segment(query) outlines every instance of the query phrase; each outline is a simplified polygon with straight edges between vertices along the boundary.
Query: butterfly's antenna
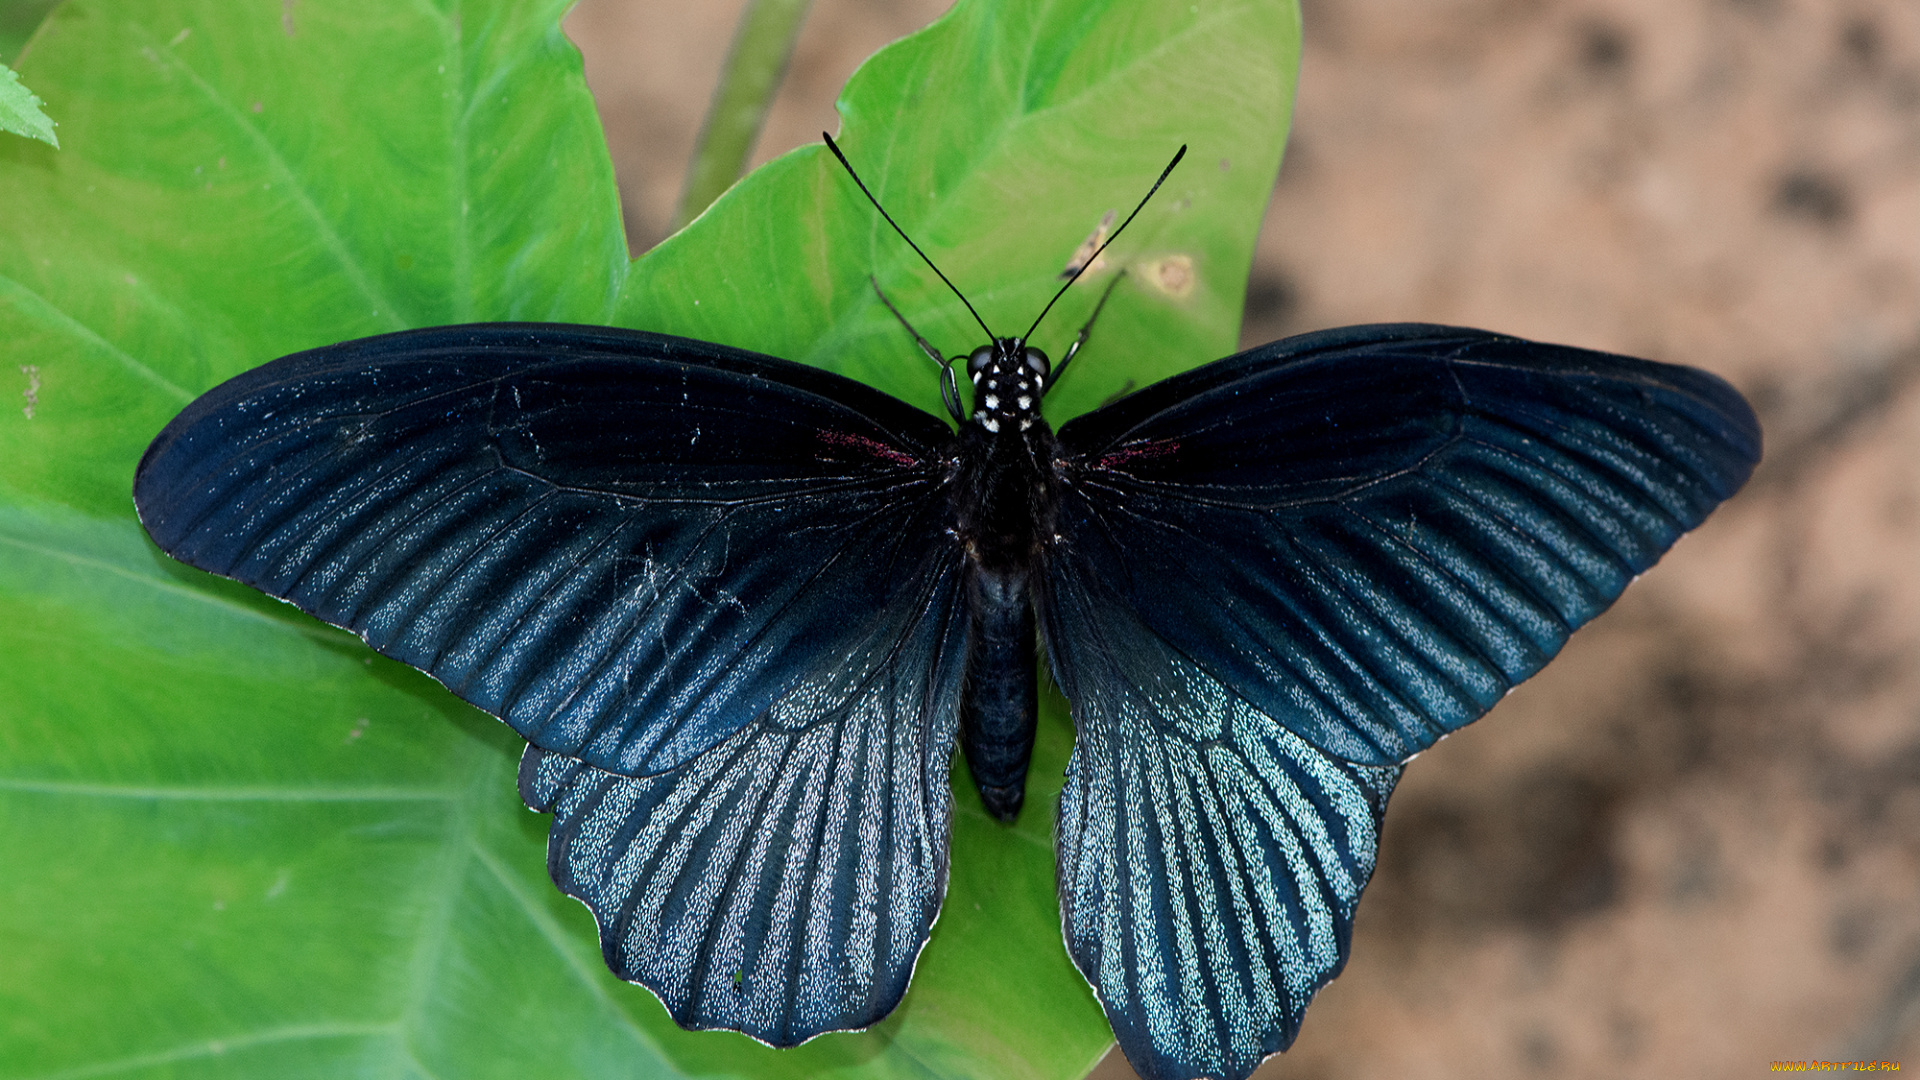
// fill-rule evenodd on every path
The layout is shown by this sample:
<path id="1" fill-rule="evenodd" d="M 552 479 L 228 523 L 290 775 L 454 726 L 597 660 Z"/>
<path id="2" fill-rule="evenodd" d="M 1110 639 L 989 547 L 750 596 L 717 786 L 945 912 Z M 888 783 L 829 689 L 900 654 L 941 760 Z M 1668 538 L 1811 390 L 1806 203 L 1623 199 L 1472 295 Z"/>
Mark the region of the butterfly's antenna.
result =
<path id="1" fill-rule="evenodd" d="M 891 217 L 858 176 L 846 157 L 828 133 L 822 132 L 826 144 L 879 213 L 955 294 L 991 340 L 995 338 L 991 330 L 962 293 Z"/>
<path id="2" fill-rule="evenodd" d="M 1129 216 L 1086 261 L 1056 293 L 1021 340 L 1028 340 L 1054 304 L 1074 282 L 1092 266 L 1104 250 L 1113 243 L 1159 189 L 1187 152 L 1188 146 L 1183 144 L 1145 196 Z"/>

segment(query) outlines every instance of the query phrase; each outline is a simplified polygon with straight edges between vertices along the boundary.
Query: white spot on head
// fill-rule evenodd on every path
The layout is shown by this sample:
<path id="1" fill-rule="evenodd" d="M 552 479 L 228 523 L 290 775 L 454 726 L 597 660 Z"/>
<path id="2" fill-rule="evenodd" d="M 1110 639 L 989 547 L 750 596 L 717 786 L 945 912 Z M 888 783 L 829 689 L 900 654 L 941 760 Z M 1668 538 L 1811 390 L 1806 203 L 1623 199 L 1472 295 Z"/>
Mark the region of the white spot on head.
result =
<path id="1" fill-rule="evenodd" d="M 986 410 L 997 410 L 999 406 L 999 398 L 993 394 L 989 394 L 984 397 L 983 405 Z"/>
<path id="2" fill-rule="evenodd" d="M 984 372 L 975 371 L 971 376 L 971 381 L 974 385 L 978 386 L 984 374 Z"/>
<path id="3" fill-rule="evenodd" d="M 1017 399 L 1017 404 L 1019 409 L 1024 411 L 1030 409 L 1033 399 L 1029 396 L 1023 395 Z"/>

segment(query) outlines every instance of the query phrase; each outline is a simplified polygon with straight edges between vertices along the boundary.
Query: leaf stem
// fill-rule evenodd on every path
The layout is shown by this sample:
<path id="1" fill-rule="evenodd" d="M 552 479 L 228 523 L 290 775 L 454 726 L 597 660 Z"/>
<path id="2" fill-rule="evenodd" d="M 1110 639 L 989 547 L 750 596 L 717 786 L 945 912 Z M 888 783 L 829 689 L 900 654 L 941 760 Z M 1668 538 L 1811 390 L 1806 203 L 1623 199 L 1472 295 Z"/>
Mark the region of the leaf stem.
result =
<path id="1" fill-rule="evenodd" d="M 695 151 L 673 227 L 676 232 L 701 213 L 743 174 L 798 38 L 811 0 L 749 0 L 740 22 Z"/>

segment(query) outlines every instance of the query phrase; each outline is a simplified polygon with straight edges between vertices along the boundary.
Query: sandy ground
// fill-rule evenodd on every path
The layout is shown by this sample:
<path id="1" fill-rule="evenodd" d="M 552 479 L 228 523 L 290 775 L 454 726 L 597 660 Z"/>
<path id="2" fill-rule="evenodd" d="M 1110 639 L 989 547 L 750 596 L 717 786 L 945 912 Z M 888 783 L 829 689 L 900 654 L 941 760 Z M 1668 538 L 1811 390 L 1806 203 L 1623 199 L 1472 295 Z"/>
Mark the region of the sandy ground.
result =
<path id="1" fill-rule="evenodd" d="M 1307 44 L 1294 134 L 1260 243 L 1244 337 L 1250 343 L 1325 325 L 1405 319 L 1461 323 L 1699 365 L 1727 376 L 1755 401 L 1767 430 L 1767 459 L 1750 487 L 1492 715 L 1421 757 L 1393 799 L 1379 872 L 1360 910 L 1352 965 L 1314 1004 L 1297 1047 L 1264 1067 L 1261 1077 L 1747 1077 L 1777 1061 L 1886 1059 L 1920 1070 L 1920 2 L 1895 0 L 1306 0 Z M 662 234 L 740 1 L 690 5 L 644 0 L 585 0 L 569 20 L 603 109 L 636 250 Z M 936 16 L 943 3 L 818 0 L 757 156 L 762 161 L 836 126 L 831 101 L 862 56 Z M 1128 1076 L 1116 1054 L 1097 1076 Z"/>

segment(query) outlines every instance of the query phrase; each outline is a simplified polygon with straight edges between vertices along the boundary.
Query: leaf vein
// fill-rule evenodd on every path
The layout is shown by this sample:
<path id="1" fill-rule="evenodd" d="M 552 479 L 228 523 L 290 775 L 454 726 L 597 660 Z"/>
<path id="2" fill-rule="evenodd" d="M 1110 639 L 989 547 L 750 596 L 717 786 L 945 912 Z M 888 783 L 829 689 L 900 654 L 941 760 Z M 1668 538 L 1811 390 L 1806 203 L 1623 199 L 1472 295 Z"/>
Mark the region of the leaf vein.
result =
<path id="1" fill-rule="evenodd" d="M 29 1080 L 79 1080 L 125 1073 L 174 1063 L 220 1057 L 231 1052 L 282 1043 L 385 1036 L 392 1037 L 397 1033 L 393 1023 L 359 1023 L 338 1022 L 288 1025 L 239 1036 L 197 1040 L 177 1047 L 90 1064 L 40 1075 Z"/>
<path id="2" fill-rule="evenodd" d="M 400 313 L 396 304 L 375 286 L 364 264 L 350 249 L 333 221 L 321 210 L 308 185 L 259 126 L 180 58 L 174 50 L 161 48 L 150 38 L 146 53 L 155 63 L 176 70 L 235 127 L 247 136 L 264 158 L 272 175 L 287 188 L 295 205 L 312 224 L 323 246 L 339 265 L 349 282 L 369 301 L 385 322 L 397 329 L 419 324 L 420 320 Z"/>
<path id="3" fill-rule="evenodd" d="M 191 401 L 196 395 L 164 377 L 149 366 L 119 348 L 34 289 L 9 276 L 0 275 L 0 298 L 12 300 L 16 308 L 28 317 L 51 323 L 105 352 L 126 369 L 182 402 Z M 9 334 L 9 338 L 17 338 L 18 334 Z"/>

